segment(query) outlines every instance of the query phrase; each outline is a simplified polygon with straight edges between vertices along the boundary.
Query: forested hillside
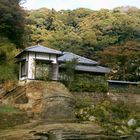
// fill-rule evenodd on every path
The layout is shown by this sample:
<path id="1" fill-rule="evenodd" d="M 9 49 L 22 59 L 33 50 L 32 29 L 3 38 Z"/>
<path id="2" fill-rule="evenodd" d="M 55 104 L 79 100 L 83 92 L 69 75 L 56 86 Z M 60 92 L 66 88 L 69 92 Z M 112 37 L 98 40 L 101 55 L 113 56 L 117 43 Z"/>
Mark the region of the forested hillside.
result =
<path id="1" fill-rule="evenodd" d="M 45 8 L 37 10 L 32 11 L 28 11 L 27 22 L 27 26 L 29 33 L 28 44 L 30 45 L 35 44 L 39 42 L 44 45 L 60 50 L 65 51 L 71 51 L 75 53 L 79 54 L 92 59 L 96 59 L 104 65 L 108 66 L 113 69 L 111 75 L 110 73 L 110 78 L 120 80 L 127 80 L 136 81 L 140 80 L 140 9 L 133 7 L 120 7 L 113 10 L 109 10 L 103 9 L 99 11 L 95 11 L 88 9 L 84 9 L 82 8 L 71 11 L 72 10 L 62 10 L 57 12 L 54 9 L 50 10 Z"/>
<path id="2" fill-rule="evenodd" d="M 22 0 L 0 0 L 0 83 L 2 83 L 6 81 L 8 83 L 7 81 L 15 81 L 17 78 L 17 71 L 16 64 L 14 59 L 15 55 L 19 52 L 18 50 L 19 48 L 23 48 L 25 46 L 24 43 L 24 39 L 25 29 L 24 31 L 25 23 L 25 12 L 20 6 L 20 2 L 22 2 Z"/>
<path id="3" fill-rule="evenodd" d="M 102 65 L 110 67 L 113 70 L 109 76 L 110 79 L 125 80 L 136 81 L 140 81 L 140 9 L 133 7 L 122 7 L 116 8 L 112 10 L 103 9 L 99 11 L 95 11 L 88 9 L 81 8 L 74 10 L 65 10 L 57 11 L 44 8 L 37 10 L 27 11 L 23 11 L 19 4 L 21 1 L 14 0 L 12 4 L 7 0 L 1 0 L 0 3 L 0 64 L 0 80 L 3 81 L 9 79 L 14 79 L 13 76 L 16 77 L 13 73 L 17 73 L 16 72 L 13 56 L 18 53 L 19 49 L 33 45 L 39 43 L 43 45 L 63 51 L 70 51 L 83 56 L 99 61 Z"/>

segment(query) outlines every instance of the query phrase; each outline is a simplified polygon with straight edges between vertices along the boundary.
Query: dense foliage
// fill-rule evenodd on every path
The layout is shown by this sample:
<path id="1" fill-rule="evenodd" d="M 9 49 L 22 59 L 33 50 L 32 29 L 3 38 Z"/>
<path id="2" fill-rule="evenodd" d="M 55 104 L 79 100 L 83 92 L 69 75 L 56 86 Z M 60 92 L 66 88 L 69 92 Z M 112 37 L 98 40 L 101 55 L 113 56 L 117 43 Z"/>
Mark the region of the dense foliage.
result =
<path id="1" fill-rule="evenodd" d="M 6 81 L 13 80 L 11 81 L 15 81 L 17 77 L 16 70 L 16 64 L 14 60 L 15 55 L 19 52 L 18 51 L 16 48 L 15 44 L 11 43 L 8 39 L 4 38 L 0 38 L 0 84 L 1 82 L 4 83 Z"/>
<path id="2" fill-rule="evenodd" d="M 17 48 L 22 48 L 24 43 L 23 44 L 24 36 L 25 17 L 25 13 L 23 9 L 21 8 L 20 3 L 23 0 L 1 0 L 0 3 L 0 84 L 1 82 L 3 83 L 6 81 L 13 81 L 17 78 L 16 65 L 14 59 L 15 56 L 18 52 Z"/>
<path id="3" fill-rule="evenodd" d="M 105 93 L 108 91 L 108 85 L 106 80 L 108 80 L 103 76 L 97 76 L 89 74 L 80 74 L 76 73 L 75 75 L 74 73 L 74 77 L 72 81 L 63 81 L 64 84 L 68 87 L 70 91 L 75 92 L 90 92 Z"/>
<path id="4" fill-rule="evenodd" d="M 19 4 L 20 4 L 21 0 L 1 0 L 0 3 L 0 36 L 3 36 L 8 37 L 9 41 L 10 40 L 18 46 L 16 47 L 20 47 L 23 46 L 23 38 L 25 22 L 25 13 L 22 9 Z"/>
<path id="5" fill-rule="evenodd" d="M 140 10 L 136 8 L 132 7 L 120 7 L 113 10 L 109 10 L 103 9 L 99 11 L 94 11 L 87 9 L 80 8 L 72 11 L 68 10 L 55 11 L 54 9 L 50 10 L 45 8 L 37 10 L 28 11 L 27 22 L 27 26 L 30 36 L 28 39 L 28 45 L 35 44 L 37 42 L 41 42 L 41 44 L 57 49 L 65 51 L 71 51 L 78 54 L 94 59 L 101 60 L 101 63 L 112 68 L 112 72 L 110 76 L 111 79 L 123 80 L 140 81 L 140 45 L 139 47 L 140 39 Z"/>
<path id="6" fill-rule="evenodd" d="M 106 75 L 96 75 L 95 77 L 95 74 L 87 73 L 83 73 L 77 72 L 75 71 L 75 67 L 77 64 L 78 63 L 76 59 L 71 60 L 73 61 L 68 61 L 61 65 L 61 68 L 59 69 L 60 75 L 60 80 L 70 91 L 75 92 L 99 92 L 106 93 L 108 90 L 108 85 L 107 80 L 105 76 Z"/>

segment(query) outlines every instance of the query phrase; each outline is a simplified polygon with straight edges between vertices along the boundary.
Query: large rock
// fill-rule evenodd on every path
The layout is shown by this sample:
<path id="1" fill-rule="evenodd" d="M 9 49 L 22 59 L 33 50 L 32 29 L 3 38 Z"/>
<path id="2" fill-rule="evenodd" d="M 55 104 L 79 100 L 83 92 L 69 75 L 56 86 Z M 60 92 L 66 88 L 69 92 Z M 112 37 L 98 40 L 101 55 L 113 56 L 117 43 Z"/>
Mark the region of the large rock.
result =
<path id="1" fill-rule="evenodd" d="M 109 138 L 108 136 L 104 136 L 104 131 L 101 127 L 96 124 L 92 123 L 83 123 L 85 124 L 77 123 L 60 123 L 46 124 L 42 124 L 36 123 L 38 124 L 28 124 L 20 126 L 18 126 L 13 129 L 4 130 L 0 131 L 0 140 L 63 140 L 73 140 L 97 140 L 101 139 L 108 140 L 113 140 L 113 137 Z"/>
<path id="2" fill-rule="evenodd" d="M 132 126 L 136 125 L 136 120 L 135 119 L 131 119 L 127 122 L 128 126 Z"/>
<path id="3" fill-rule="evenodd" d="M 56 122 L 61 120 L 63 121 L 74 120 L 75 117 L 74 112 L 74 107 L 75 101 L 73 96 L 67 89 L 64 85 L 58 82 L 54 82 L 36 81 L 30 81 L 25 84 L 19 87 L 6 99 L 7 103 L 10 103 L 15 106 L 28 112 L 29 115 L 30 113 L 30 116 L 34 116 L 38 119 L 49 120 L 56 121 Z"/>

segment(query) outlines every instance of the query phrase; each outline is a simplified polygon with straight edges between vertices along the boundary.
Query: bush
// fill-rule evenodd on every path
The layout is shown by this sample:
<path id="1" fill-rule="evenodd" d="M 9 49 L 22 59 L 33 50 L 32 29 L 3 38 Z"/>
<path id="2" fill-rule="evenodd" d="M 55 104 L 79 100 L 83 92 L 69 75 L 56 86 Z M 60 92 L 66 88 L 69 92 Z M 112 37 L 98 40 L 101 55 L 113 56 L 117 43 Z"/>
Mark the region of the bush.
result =
<path id="1" fill-rule="evenodd" d="M 14 81 L 17 79 L 16 70 L 16 65 L 11 63 L 9 64 L 1 64 L 0 67 L 0 73 L 1 77 L 0 75 L 0 80 L 3 84 L 3 82 L 11 80 Z"/>
<path id="2" fill-rule="evenodd" d="M 101 92 L 106 93 L 108 90 L 108 85 L 104 76 L 96 76 L 88 74 L 76 74 L 74 78 L 74 80 L 71 85 L 70 87 L 70 91 L 79 92 Z"/>
<path id="3" fill-rule="evenodd" d="M 13 43 L 11 43 L 8 39 L 4 38 L 0 38 L 0 82 L 3 83 L 10 80 L 11 81 L 15 81 L 17 78 L 17 69 L 14 58 L 15 56 L 18 52 L 18 51 Z"/>

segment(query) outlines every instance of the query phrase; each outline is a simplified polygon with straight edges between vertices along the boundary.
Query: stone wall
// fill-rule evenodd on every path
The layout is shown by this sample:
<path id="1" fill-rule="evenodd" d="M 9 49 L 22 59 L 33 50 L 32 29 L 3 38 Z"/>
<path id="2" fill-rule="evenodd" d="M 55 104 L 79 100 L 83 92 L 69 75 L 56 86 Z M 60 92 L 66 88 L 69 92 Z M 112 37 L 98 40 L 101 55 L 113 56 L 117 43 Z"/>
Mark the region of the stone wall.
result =
<path id="1" fill-rule="evenodd" d="M 105 99 L 107 96 L 105 93 L 101 93 L 87 92 L 72 92 L 72 93 L 76 100 L 83 100 L 87 102 L 91 102 L 96 103 L 100 101 Z"/>
<path id="2" fill-rule="evenodd" d="M 122 101 L 127 103 L 127 102 L 132 104 L 139 105 L 140 105 L 140 94 L 126 93 L 108 93 L 107 97 L 108 97 L 113 101 Z"/>
<path id="3" fill-rule="evenodd" d="M 72 93 L 78 101 L 79 99 L 83 100 L 84 99 L 90 102 L 90 101 L 94 103 L 95 104 L 102 100 L 107 99 L 109 99 L 113 101 L 122 101 L 127 103 L 128 102 L 132 104 L 140 105 L 140 94 L 124 93 L 105 93 L 107 94 L 103 93 L 99 93 L 87 92 L 74 92 Z"/>

